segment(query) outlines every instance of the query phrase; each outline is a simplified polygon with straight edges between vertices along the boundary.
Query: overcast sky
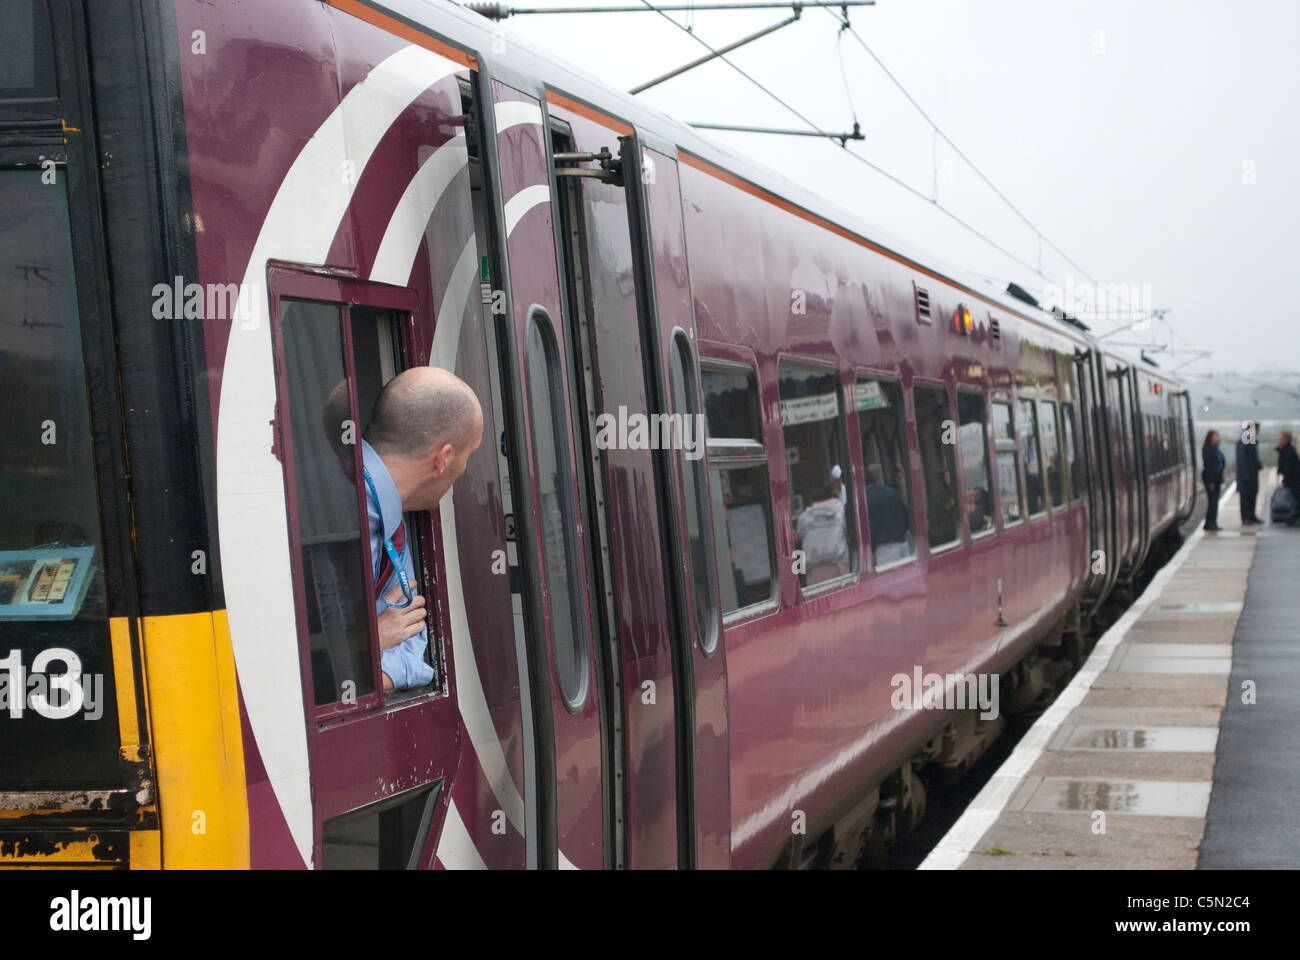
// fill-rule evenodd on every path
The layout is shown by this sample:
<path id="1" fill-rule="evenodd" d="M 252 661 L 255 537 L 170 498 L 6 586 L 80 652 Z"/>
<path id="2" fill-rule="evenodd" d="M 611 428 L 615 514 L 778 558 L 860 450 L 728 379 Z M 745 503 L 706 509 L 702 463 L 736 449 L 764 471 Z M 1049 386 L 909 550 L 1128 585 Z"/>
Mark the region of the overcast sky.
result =
<path id="1" fill-rule="evenodd" d="M 1296 300 L 1300 258 L 1300 126 L 1300 1 L 1243 0 L 1239 3 L 1160 0 L 880 0 L 876 6 L 850 9 L 853 26 L 929 115 L 1038 228 L 1099 283 L 1149 285 L 1152 307 L 1169 309 L 1168 322 L 1186 343 L 1215 352 L 1211 365 L 1219 370 L 1300 369 Z M 835 20 L 823 10 L 805 9 L 802 20 L 729 56 L 825 130 L 850 129 L 855 109 L 867 140 L 850 147 L 929 196 L 935 181 L 933 130 L 848 34 L 843 37 L 843 80 Z M 819 139 L 711 132 L 713 138 L 826 195 L 889 233 L 977 272 L 1041 291 L 1047 280 L 988 246 L 930 206 Z M 622 89 L 634 86 L 706 52 L 655 12 L 633 14 L 523 15 L 505 20 L 505 26 Z M 640 94 L 648 103 L 681 120 L 786 127 L 802 124 L 724 64 L 715 62 Z M 1036 236 L 942 143 L 938 144 L 939 200 L 1033 268 L 1040 262 Z M 717 47 L 786 17 L 788 10 L 693 14 L 697 35 Z M 1060 286 L 1087 281 L 1044 245 L 1041 270 Z M 517 7 L 573 6 L 583 0 L 519 0 Z M 1161 341 L 1169 339 L 1158 323 L 1151 332 Z M 1191 355 L 1163 361 L 1170 368 Z"/>

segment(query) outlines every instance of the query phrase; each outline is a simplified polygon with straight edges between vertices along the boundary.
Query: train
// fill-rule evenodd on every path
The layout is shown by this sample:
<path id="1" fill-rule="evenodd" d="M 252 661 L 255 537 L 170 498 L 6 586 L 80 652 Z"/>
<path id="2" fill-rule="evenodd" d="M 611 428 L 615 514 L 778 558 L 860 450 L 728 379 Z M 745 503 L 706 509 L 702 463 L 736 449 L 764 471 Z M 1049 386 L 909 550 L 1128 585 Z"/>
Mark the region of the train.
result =
<path id="1" fill-rule="evenodd" d="M 1177 376 L 1104 344 L 1080 317 L 903 244 L 849 212 L 444 0 L 112 0 L 9 0 L 0 11 L 0 377 L 7 406 L 0 430 L 0 867 L 740 869 L 872 866 L 925 815 L 927 785 L 961 776 L 996 737 L 1006 715 L 1026 710 L 1167 553 L 1197 503 L 1192 408 Z M 407 516 L 407 537 L 428 611 L 427 686 L 384 690 L 356 449 L 326 437 L 320 411 L 338 401 L 361 435 L 385 382 L 419 364 L 453 370 L 480 398 L 485 438 L 437 510 Z M 1000 711 L 898 697 L 901 677 L 992 678 Z"/>

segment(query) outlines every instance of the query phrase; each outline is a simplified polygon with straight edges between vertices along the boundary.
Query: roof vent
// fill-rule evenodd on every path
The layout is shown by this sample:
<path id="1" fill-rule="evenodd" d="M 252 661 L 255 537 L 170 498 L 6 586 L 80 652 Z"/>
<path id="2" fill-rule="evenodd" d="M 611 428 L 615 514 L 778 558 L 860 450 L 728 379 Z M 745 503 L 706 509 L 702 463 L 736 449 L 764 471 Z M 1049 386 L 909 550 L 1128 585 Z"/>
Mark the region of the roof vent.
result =
<path id="1" fill-rule="evenodd" d="M 926 289 L 914 284 L 916 301 L 917 319 L 919 323 L 924 323 L 928 324 L 932 323 L 930 308 L 930 299 L 928 291 Z"/>

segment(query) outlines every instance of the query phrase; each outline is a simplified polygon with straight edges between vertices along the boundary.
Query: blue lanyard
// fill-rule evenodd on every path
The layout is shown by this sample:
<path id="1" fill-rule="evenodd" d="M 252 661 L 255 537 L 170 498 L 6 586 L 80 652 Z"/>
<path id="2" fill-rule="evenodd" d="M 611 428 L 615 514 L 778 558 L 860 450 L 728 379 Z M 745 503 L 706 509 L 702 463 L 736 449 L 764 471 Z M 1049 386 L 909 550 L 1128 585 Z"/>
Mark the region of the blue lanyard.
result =
<path id="1" fill-rule="evenodd" d="M 391 538 L 384 540 L 384 547 L 397 575 L 404 599 L 403 603 L 390 603 L 381 595 L 378 599 L 388 607 L 404 608 L 409 606 L 413 603 L 414 597 L 407 574 L 404 567 L 403 557 L 405 553 L 406 545 L 404 541 L 402 555 L 399 555 Z M 374 500 L 377 512 L 379 516 L 382 530 L 383 514 L 375 486 L 367 468 L 363 467 L 363 474 L 370 493 Z"/>

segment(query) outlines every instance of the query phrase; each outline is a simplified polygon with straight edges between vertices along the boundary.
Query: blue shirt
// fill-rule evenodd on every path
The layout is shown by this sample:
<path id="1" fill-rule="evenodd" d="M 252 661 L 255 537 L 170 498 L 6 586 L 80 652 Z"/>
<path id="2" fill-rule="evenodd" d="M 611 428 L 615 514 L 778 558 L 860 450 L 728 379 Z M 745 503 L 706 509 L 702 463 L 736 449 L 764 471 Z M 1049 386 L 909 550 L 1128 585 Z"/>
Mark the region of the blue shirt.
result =
<path id="1" fill-rule="evenodd" d="M 369 473 L 379 501 L 378 510 L 367 486 L 366 492 L 372 565 L 372 581 L 378 577 L 386 554 L 383 542 L 392 538 L 403 518 L 402 502 L 390 473 L 375 450 L 363 438 L 362 443 L 363 465 Z M 427 627 L 400 644 L 381 652 L 381 667 L 391 680 L 395 689 L 418 687 L 433 683 L 436 671 L 423 659 L 428 640 Z M 382 613 L 387 607 L 382 598 L 399 582 L 394 570 L 385 582 L 376 586 L 376 613 Z M 401 559 L 413 590 L 416 582 L 408 535 Z"/>

